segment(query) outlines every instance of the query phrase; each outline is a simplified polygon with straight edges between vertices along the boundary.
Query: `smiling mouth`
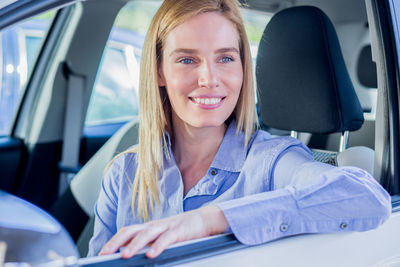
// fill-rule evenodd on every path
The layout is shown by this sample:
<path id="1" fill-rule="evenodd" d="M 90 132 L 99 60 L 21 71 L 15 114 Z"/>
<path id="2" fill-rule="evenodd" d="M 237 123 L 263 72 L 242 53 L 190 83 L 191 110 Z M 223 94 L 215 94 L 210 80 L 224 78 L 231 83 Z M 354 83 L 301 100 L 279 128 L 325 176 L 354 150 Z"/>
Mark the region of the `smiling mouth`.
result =
<path id="1" fill-rule="evenodd" d="M 190 97 L 190 99 L 194 102 L 198 104 L 207 105 L 215 105 L 221 102 L 226 97 L 210 98 L 202 98 Z"/>

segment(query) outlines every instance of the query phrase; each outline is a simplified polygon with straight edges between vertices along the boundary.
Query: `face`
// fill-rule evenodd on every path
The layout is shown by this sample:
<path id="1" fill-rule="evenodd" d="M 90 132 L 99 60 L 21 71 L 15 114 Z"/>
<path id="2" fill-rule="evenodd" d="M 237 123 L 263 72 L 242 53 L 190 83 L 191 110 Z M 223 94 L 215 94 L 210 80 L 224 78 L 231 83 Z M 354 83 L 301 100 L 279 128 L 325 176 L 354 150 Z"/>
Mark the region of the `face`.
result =
<path id="1" fill-rule="evenodd" d="M 243 80 L 243 72 L 239 49 L 239 36 L 234 24 L 221 15 L 215 12 L 201 14 L 189 19 L 171 31 L 167 37 L 163 53 L 162 62 L 159 71 L 159 86 L 165 86 L 172 108 L 172 115 L 173 123 L 183 123 L 187 126 L 198 127 L 215 127 L 222 126 L 224 122 L 232 113 L 238 100 Z"/>

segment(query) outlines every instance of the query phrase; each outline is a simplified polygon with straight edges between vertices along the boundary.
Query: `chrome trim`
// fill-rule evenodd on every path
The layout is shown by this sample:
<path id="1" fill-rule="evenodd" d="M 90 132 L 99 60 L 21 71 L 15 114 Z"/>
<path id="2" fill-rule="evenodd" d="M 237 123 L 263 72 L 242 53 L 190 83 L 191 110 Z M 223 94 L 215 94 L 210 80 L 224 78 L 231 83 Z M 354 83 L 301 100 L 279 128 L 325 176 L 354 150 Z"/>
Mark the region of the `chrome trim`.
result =
<path id="1" fill-rule="evenodd" d="M 349 132 L 350 131 L 345 131 L 341 133 L 340 141 L 339 152 L 342 152 L 347 149 L 348 144 Z"/>

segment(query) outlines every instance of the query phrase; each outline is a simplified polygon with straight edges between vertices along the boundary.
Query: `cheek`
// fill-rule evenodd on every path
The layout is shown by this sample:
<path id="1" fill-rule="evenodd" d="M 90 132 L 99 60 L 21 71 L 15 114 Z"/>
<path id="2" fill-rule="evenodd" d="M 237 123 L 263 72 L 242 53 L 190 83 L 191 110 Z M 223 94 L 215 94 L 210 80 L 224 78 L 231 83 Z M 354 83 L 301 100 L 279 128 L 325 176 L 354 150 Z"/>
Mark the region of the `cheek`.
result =
<path id="1" fill-rule="evenodd" d="M 166 85 L 167 91 L 167 92 L 170 98 L 185 97 L 190 93 L 190 90 L 187 90 L 190 88 L 189 84 L 186 79 L 182 78 L 181 79 L 177 78 L 175 78 L 168 80 Z"/>
<path id="2" fill-rule="evenodd" d="M 168 80 L 167 78 L 166 88 L 169 100 L 172 106 L 175 110 L 178 109 L 184 105 L 186 105 L 186 102 L 190 100 L 186 96 L 191 92 L 187 89 L 191 87 L 187 84 L 187 79 L 174 76 L 175 77 L 170 76 Z"/>
<path id="3" fill-rule="evenodd" d="M 173 69 L 175 68 L 171 67 L 163 73 L 166 73 L 165 78 L 166 76 L 166 85 L 169 96 L 170 94 L 175 95 L 184 95 L 190 92 L 190 85 L 193 84 L 193 76 L 188 73 L 178 69 Z"/>
<path id="4" fill-rule="evenodd" d="M 242 87 L 243 81 L 243 73 L 242 68 L 243 67 L 239 66 L 225 74 L 225 81 L 227 85 L 227 88 L 229 88 L 231 92 L 231 93 L 239 95 L 240 91 Z"/>

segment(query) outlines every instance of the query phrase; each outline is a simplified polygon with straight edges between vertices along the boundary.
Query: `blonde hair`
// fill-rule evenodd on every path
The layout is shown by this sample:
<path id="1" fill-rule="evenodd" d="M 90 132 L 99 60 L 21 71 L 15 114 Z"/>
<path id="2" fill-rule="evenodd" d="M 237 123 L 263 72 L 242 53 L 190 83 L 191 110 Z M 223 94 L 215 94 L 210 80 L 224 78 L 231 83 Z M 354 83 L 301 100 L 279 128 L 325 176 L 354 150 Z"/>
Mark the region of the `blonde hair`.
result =
<path id="1" fill-rule="evenodd" d="M 158 180 L 163 169 L 163 156 L 169 157 L 168 148 L 165 137 L 166 129 L 172 134 L 171 115 L 171 108 L 165 90 L 161 90 L 158 84 L 158 69 L 161 61 L 166 39 L 171 31 L 187 19 L 206 12 L 218 12 L 233 23 L 236 27 L 240 38 L 239 48 L 243 69 L 243 83 L 237 104 L 232 115 L 237 119 L 237 132 L 241 131 L 245 132 L 245 144 L 247 144 L 255 130 L 257 124 L 253 83 L 252 63 L 249 46 L 239 7 L 239 2 L 235 0 L 165 0 L 153 18 L 145 40 L 141 62 L 139 94 L 140 109 L 139 116 L 139 145 L 133 149 L 124 153 L 137 153 L 137 168 L 134 181 L 132 185 L 132 211 L 134 215 L 142 217 L 145 221 L 149 219 L 149 205 L 152 212 L 155 205 L 159 203 L 158 186 Z"/>

